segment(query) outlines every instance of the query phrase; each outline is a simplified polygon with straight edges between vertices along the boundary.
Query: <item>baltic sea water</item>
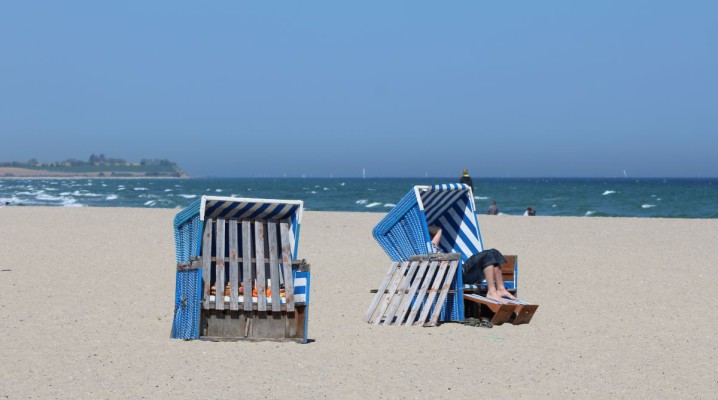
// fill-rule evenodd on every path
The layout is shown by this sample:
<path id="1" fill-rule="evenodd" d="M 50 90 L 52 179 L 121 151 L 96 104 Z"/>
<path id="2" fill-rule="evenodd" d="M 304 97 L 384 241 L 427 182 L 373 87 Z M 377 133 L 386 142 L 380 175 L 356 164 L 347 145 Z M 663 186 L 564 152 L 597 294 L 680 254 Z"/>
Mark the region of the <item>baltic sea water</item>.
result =
<path id="1" fill-rule="evenodd" d="M 206 178 L 181 179 L 0 179 L 0 206 L 32 206 L 183 208 L 203 195 L 303 200 L 307 210 L 387 213 L 415 185 L 429 185 L 457 182 L 456 178 Z M 474 178 L 474 195 L 477 213 L 485 213 L 491 200 L 495 200 L 501 213 L 509 215 L 522 215 L 528 206 L 537 210 L 537 215 L 552 216 L 704 218 L 718 218 L 718 179 L 638 178 Z"/>

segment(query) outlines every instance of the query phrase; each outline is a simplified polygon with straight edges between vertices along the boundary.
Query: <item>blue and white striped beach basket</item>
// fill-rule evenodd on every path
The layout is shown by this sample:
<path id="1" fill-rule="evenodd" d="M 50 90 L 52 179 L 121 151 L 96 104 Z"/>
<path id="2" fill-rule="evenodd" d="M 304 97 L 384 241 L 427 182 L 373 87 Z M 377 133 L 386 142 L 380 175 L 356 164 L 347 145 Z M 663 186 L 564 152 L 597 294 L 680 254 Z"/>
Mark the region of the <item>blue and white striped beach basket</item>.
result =
<path id="1" fill-rule="evenodd" d="M 202 244 L 204 225 L 205 220 L 218 218 L 244 220 L 283 221 L 289 223 L 289 240 L 292 251 L 292 258 L 297 259 L 299 233 L 304 202 L 296 200 L 282 200 L 203 196 L 177 214 L 174 219 L 174 230 L 176 253 L 176 260 L 178 264 L 189 262 L 191 258 L 199 257 Z M 202 269 L 177 270 L 176 283 L 175 310 L 171 338 L 192 339 L 199 338 L 200 311 L 202 291 Z M 310 273 L 306 271 L 297 271 L 295 277 L 295 301 L 309 305 L 309 289 Z M 306 324 L 306 312 L 304 324 Z"/>
<path id="2" fill-rule="evenodd" d="M 441 253 L 460 253 L 462 257 L 461 264 L 470 256 L 483 250 L 483 246 L 475 211 L 475 206 L 471 188 L 464 184 L 454 183 L 431 186 L 416 186 L 397 204 L 373 230 L 373 236 L 393 261 L 407 261 L 411 255 L 421 255 L 434 253 L 428 229 L 431 225 L 440 227 L 443 231 L 440 246 Z M 464 319 L 463 295 L 463 281 L 460 269 L 450 287 L 456 293 L 450 293 L 442 309 L 440 320 L 445 321 L 460 321 Z"/>

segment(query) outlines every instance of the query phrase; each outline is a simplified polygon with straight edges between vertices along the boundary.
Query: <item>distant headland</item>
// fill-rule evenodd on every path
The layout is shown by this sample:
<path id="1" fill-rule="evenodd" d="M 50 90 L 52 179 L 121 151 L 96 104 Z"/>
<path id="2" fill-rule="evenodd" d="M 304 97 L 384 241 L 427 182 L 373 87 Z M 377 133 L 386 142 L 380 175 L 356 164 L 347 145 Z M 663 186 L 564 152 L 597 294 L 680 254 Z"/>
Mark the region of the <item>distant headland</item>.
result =
<path id="1" fill-rule="evenodd" d="M 188 174 L 175 163 L 165 159 L 144 159 L 137 163 L 131 163 L 119 158 L 109 158 L 102 154 L 92 154 L 87 161 L 72 159 L 57 162 L 45 163 L 38 162 L 35 158 L 24 162 L 0 162 L 0 178 L 37 178 L 70 177 L 121 178 L 189 178 Z"/>

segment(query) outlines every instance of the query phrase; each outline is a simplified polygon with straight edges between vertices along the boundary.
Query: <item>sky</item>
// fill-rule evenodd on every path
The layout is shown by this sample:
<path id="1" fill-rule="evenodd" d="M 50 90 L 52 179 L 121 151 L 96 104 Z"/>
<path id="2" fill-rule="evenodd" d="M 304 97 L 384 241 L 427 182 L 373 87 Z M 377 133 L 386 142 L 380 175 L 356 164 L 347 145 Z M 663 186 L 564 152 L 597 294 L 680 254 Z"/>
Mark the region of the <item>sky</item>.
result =
<path id="1" fill-rule="evenodd" d="M 718 177 L 718 1 L 478 1 L 136 1 L 111 2 L 69 1 L 0 1 L 0 161 L 87 159 L 93 153 L 134 161 L 162 157 L 176 162 L 192 176 L 237 177 L 285 176 L 338 177 L 378 177 L 459 176 L 464 167 L 475 177 L 610 177 L 627 175 L 638 177 Z"/>

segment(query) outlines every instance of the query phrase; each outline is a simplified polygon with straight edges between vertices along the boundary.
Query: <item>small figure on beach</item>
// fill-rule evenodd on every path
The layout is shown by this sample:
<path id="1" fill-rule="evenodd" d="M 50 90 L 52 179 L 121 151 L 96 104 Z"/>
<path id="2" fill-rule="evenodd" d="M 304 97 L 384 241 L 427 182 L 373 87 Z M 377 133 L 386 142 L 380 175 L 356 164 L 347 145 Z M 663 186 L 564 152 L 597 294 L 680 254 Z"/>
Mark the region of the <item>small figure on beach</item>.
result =
<path id="1" fill-rule="evenodd" d="M 462 175 L 460 179 L 460 183 L 465 184 L 472 188 L 473 191 L 474 187 L 472 178 L 469 175 L 468 169 L 463 169 L 462 171 Z"/>
<path id="2" fill-rule="evenodd" d="M 524 213 L 523 216 L 534 216 L 536 215 L 536 211 L 531 207 L 528 207 Z"/>
<path id="3" fill-rule="evenodd" d="M 494 200 L 492 200 L 487 212 L 488 215 L 498 215 L 499 213 L 499 209 L 497 208 L 496 201 Z"/>
<path id="4" fill-rule="evenodd" d="M 475 254 L 468 258 L 463 267 L 463 278 L 465 284 L 476 284 L 480 283 L 485 279 L 487 283 L 487 292 L 486 297 L 504 304 L 507 302 L 504 298 L 515 299 L 517 298 L 507 290 L 504 285 L 501 265 L 507 262 L 503 255 L 497 250 L 492 248 Z"/>
<path id="5" fill-rule="evenodd" d="M 430 238 L 431 236 L 431 241 L 433 248 L 436 253 L 440 253 L 441 251 L 439 247 L 440 239 L 441 241 L 442 230 L 440 227 L 431 225 L 433 226 L 428 227 Z"/>

